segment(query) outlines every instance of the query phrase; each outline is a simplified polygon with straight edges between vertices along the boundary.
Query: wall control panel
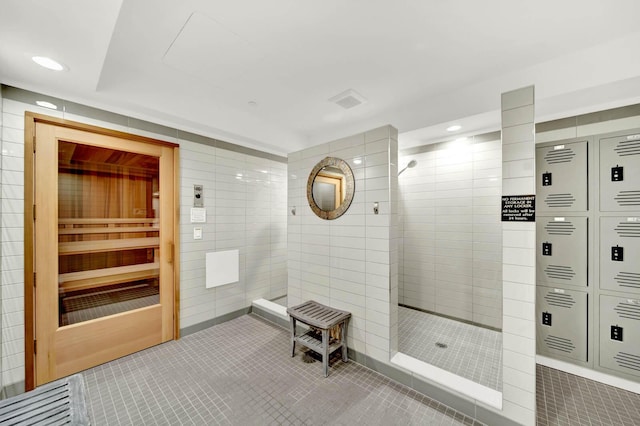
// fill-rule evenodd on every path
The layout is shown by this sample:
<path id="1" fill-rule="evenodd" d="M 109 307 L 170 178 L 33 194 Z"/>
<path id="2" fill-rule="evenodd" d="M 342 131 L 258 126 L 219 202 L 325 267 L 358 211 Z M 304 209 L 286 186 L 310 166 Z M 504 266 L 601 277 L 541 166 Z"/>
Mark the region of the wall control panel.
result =
<path id="1" fill-rule="evenodd" d="M 204 207 L 204 202 L 203 185 L 195 184 L 194 186 L 193 207 Z"/>

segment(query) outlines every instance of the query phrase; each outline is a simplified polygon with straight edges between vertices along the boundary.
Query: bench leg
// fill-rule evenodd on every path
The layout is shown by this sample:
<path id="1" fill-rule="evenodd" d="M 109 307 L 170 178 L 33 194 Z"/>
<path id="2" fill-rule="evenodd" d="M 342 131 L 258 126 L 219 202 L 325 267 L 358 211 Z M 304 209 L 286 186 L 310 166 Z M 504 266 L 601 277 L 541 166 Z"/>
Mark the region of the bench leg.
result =
<path id="1" fill-rule="evenodd" d="M 290 316 L 291 341 L 291 356 L 294 357 L 295 355 L 295 346 L 296 326 L 296 319 Z"/>
<path id="2" fill-rule="evenodd" d="M 342 346 L 342 358 L 343 362 L 347 362 L 348 360 L 347 336 L 348 321 L 345 320 L 342 324 L 341 336 Z"/>
<path id="3" fill-rule="evenodd" d="M 322 329 L 322 351 L 323 367 L 324 377 L 328 377 L 329 373 L 329 329 Z"/>

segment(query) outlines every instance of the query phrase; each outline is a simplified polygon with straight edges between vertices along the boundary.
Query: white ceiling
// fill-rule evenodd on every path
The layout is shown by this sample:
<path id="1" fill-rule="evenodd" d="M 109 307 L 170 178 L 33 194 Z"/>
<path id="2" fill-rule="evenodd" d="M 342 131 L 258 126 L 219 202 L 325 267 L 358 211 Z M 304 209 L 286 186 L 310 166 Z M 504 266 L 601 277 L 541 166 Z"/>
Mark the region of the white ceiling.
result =
<path id="1" fill-rule="evenodd" d="M 640 28 L 637 24 L 640 8 L 639 0 L 548 0 L 526 1 L 500 0 L 409 0 L 400 2 L 388 0 L 236 0 L 232 2 L 219 0 L 60 0 L 56 1 L 6 0 L 0 4 L 0 82 L 141 118 L 275 153 L 282 154 L 389 123 L 401 131 L 401 145 L 406 147 L 448 137 L 443 129 L 455 121 L 465 125 L 460 134 L 499 128 L 500 93 L 535 83 L 538 119 L 547 119 L 640 101 Z M 348 111 L 327 100 L 346 89 L 354 89 L 368 101 Z M 40 68 L 29 59 L 34 55 L 47 55 L 67 65 L 68 71 L 54 72 Z"/>

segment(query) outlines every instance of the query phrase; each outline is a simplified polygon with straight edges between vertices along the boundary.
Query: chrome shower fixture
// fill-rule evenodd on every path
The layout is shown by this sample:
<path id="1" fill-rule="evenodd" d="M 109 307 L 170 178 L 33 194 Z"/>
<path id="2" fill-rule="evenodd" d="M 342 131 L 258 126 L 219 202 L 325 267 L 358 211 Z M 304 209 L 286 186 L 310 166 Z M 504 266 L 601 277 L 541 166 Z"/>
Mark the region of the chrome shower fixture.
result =
<path id="1" fill-rule="evenodd" d="M 398 172 L 398 176 L 402 173 L 408 168 L 412 168 L 416 166 L 417 165 L 417 161 L 413 159 L 403 168 L 403 169 Z"/>

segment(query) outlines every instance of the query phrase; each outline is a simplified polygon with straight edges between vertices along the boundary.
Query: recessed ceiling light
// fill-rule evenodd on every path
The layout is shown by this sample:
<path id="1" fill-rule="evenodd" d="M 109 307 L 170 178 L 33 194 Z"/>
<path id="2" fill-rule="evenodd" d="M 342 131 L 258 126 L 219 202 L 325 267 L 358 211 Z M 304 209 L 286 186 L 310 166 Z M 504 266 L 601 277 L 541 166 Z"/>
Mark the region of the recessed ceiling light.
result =
<path id="1" fill-rule="evenodd" d="M 36 104 L 39 106 L 46 108 L 53 109 L 57 109 L 57 105 L 54 104 L 46 101 L 36 101 Z"/>
<path id="2" fill-rule="evenodd" d="M 452 132 L 460 130 L 463 127 L 460 125 L 452 125 L 446 129 L 447 131 Z"/>
<path id="3" fill-rule="evenodd" d="M 32 60 L 39 65 L 45 68 L 56 71 L 61 71 L 65 69 L 65 66 L 58 62 L 48 57 L 40 56 L 32 56 Z"/>
<path id="4" fill-rule="evenodd" d="M 355 158 L 353 161 L 354 164 L 358 165 L 362 163 L 362 160 L 359 158 Z"/>

